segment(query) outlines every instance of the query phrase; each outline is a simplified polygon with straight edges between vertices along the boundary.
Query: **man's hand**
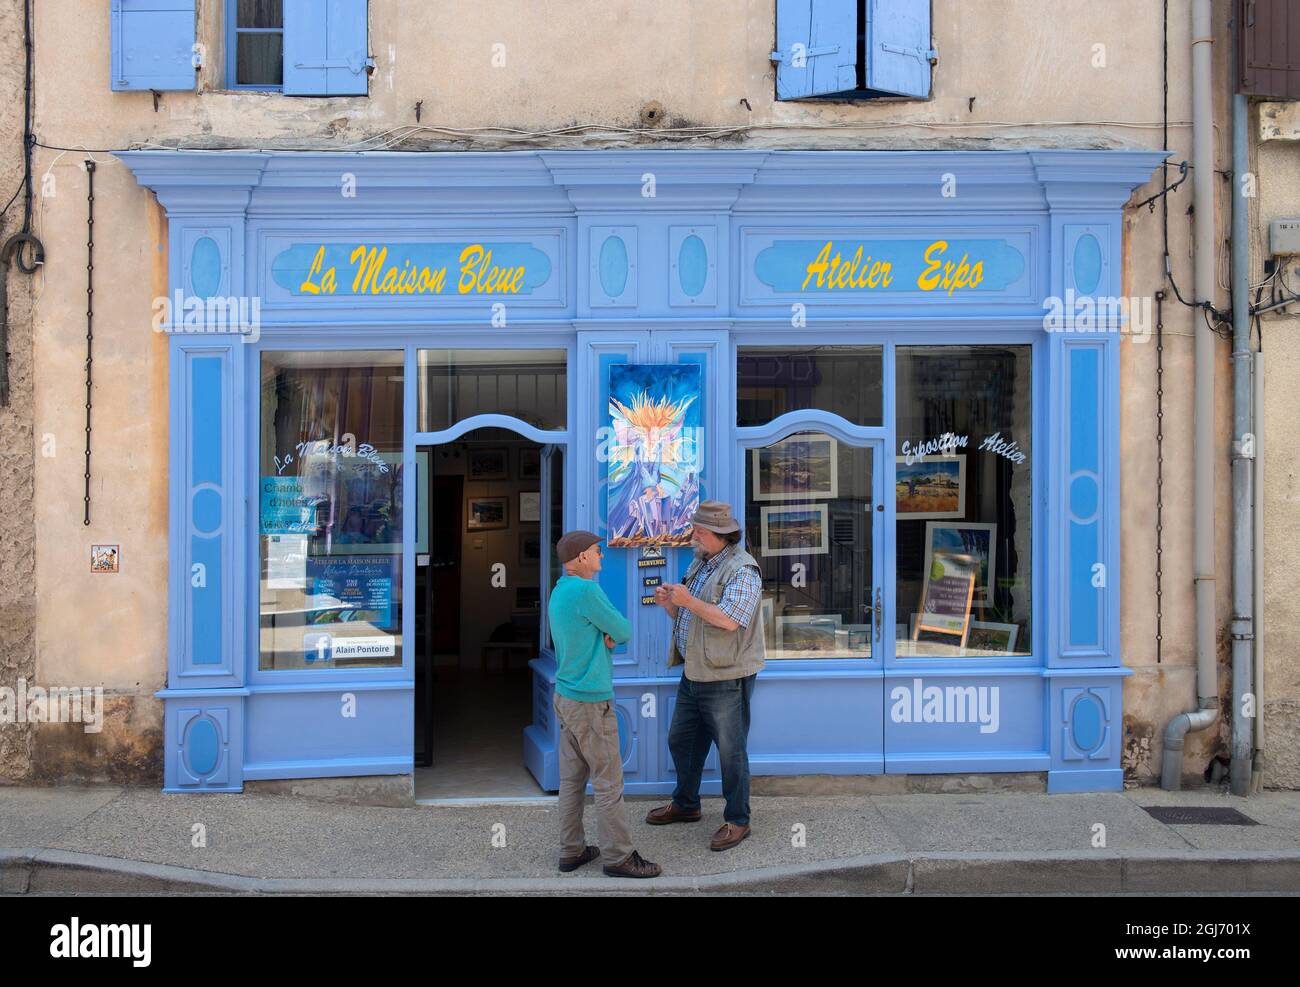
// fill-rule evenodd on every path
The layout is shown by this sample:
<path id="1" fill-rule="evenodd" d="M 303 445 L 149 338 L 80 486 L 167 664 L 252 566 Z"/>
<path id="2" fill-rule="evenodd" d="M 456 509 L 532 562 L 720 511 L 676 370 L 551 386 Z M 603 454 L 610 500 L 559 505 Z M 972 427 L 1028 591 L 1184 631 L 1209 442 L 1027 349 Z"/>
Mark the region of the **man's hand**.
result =
<path id="1" fill-rule="evenodd" d="M 664 588 L 667 595 L 667 602 L 673 606 L 679 608 L 687 606 L 693 598 L 689 590 L 682 584 L 666 584 Z"/>
<path id="2" fill-rule="evenodd" d="M 661 584 L 655 588 L 654 597 L 655 603 L 660 606 L 666 608 L 670 600 L 667 585 Z"/>
<path id="3" fill-rule="evenodd" d="M 603 635 L 605 646 L 612 651 L 616 646 L 616 641 L 607 633 Z"/>

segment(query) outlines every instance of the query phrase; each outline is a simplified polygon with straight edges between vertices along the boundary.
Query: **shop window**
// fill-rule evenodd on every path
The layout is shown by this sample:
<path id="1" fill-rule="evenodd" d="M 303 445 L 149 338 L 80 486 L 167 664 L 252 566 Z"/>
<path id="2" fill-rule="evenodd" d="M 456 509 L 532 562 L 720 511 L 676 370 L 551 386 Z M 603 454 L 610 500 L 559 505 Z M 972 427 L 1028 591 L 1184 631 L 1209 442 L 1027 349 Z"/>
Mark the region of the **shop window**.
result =
<path id="1" fill-rule="evenodd" d="M 746 449 L 745 547 L 759 561 L 763 579 L 762 615 L 768 659 L 872 657 L 874 589 L 872 585 L 872 455 L 868 448 L 851 446 L 823 433 L 805 430 L 760 448 Z"/>
<path id="2" fill-rule="evenodd" d="M 567 426 L 567 353 L 564 349 L 419 350 L 419 431 L 441 431 L 462 420 L 481 414 L 498 414 L 511 416 L 544 431 L 563 431 Z"/>
<path id="3" fill-rule="evenodd" d="M 928 98 L 931 86 L 931 67 L 938 55 L 931 45 L 931 0 L 776 0 L 776 48 L 769 56 L 776 67 L 776 96 L 779 101 L 817 98 L 866 99 L 890 96 Z"/>
<path id="4" fill-rule="evenodd" d="M 763 425 L 790 411 L 820 409 L 836 414 L 855 425 L 882 426 L 882 349 L 878 346 L 835 346 L 781 347 L 743 346 L 737 351 L 737 425 L 742 427 Z"/>
<path id="5" fill-rule="evenodd" d="M 278 90 L 288 95 L 365 95 L 368 91 L 368 75 L 374 61 L 368 57 L 367 0 L 332 0 L 328 4 L 313 0 L 226 0 L 228 52 L 227 71 L 229 88 Z"/>
<path id="6" fill-rule="evenodd" d="M 402 664 L 401 604 L 402 552 L 403 353 L 399 352 L 334 351 L 303 353 L 263 353 L 261 369 L 259 487 L 260 592 L 259 597 L 259 669 L 266 670 L 325 668 L 397 667 Z"/>
<path id="7" fill-rule="evenodd" d="M 896 349 L 897 448 L 896 453 L 896 653 L 901 657 L 1023 656 L 1031 653 L 1031 525 L 1033 494 L 1031 479 L 1031 348 L 1027 346 L 909 346 Z"/>

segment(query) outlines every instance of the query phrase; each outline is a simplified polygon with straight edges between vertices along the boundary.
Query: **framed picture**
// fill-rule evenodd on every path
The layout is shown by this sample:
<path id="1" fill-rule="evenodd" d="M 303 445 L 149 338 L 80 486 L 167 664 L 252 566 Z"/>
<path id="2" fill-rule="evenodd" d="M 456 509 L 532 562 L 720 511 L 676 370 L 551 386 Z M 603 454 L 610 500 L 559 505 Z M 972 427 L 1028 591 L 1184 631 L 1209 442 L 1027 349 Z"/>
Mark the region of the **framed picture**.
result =
<path id="1" fill-rule="evenodd" d="M 838 452 L 836 439 L 821 433 L 803 433 L 751 451 L 752 498 L 759 502 L 824 499 L 832 499 L 838 496 Z"/>
<path id="2" fill-rule="evenodd" d="M 467 453 L 467 480 L 503 480 L 509 478 L 509 464 L 507 450 L 503 448 L 483 449 L 470 448 Z"/>
<path id="3" fill-rule="evenodd" d="M 810 504 L 797 506 L 765 506 L 761 508 L 761 553 L 762 557 L 824 554 L 828 553 L 828 504 Z"/>
<path id="4" fill-rule="evenodd" d="M 1015 652 L 1015 645 L 1020 625 L 979 621 L 971 621 L 964 650 L 966 654 L 995 652 L 1011 654 Z"/>
<path id="5" fill-rule="evenodd" d="M 898 520 L 913 520 L 963 517 L 966 491 L 966 457 L 963 453 L 950 456 L 932 455 L 916 458 L 908 465 L 906 456 L 896 456 L 896 511 Z"/>
<path id="6" fill-rule="evenodd" d="M 117 573 L 119 569 L 119 558 L 120 552 L 119 545 L 111 545 L 103 544 L 91 546 L 90 568 L 92 573 Z"/>
<path id="7" fill-rule="evenodd" d="M 995 570 L 996 524 L 975 522 L 951 525 L 927 521 L 923 575 L 927 580 L 931 569 L 935 551 L 953 555 L 968 555 L 976 557 L 978 568 L 972 605 L 992 606 L 992 580 Z"/>
<path id="8" fill-rule="evenodd" d="M 843 625 L 842 630 L 846 635 L 846 646 L 849 651 L 871 653 L 871 624 L 849 624 Z"/>
<path id="9" fill-rule="evenodd" d="M 540 544 L 540 531 L 535 528 L 525 528 L 520 531 L 519 542 L 519 553 L 518 562 L 525 565 L 539 562 L 541 557 Z"/>
<path id="10" fill-rule="evenodd" d="M 508 527 L 508 497 L 469 497 L 467 501 L 467 530 L 472 531 L 503 529 Z"/>
<path id="11" fill-rule="evenodd" d="M 609 365 L 607 415 L 612 438 L 608 445 L 606 504 L 608 523 L 607 545 L 611 548 L 686 547 L 690 544 L 691 517 L 700 502 L 700 479 L 703 468 L 702 431 L 702 370 L 699 364 L 618 364 Z"/>
<path id="12" fill-rule="evenodd" d="M 776 635 L 775 646 L 777 651 L 800 652 L 802 656 L 814 657 L 820 653 L 833 653 L 836 649 L 837 633 L 841 628 L 841 614 L 802 614 L 776 618 Z"/>
<path id="13" fill-rule="evenodd" d="M 519 522 L 540 522 L 540 491 L 519 491 Z"/>
<path id="14" fill-rule="evenodd" d="M 517 478 L 522 481 L 536 480 L 540 479 L 541 449 L 536 447 L 521 447 L 518 451 Z"/>

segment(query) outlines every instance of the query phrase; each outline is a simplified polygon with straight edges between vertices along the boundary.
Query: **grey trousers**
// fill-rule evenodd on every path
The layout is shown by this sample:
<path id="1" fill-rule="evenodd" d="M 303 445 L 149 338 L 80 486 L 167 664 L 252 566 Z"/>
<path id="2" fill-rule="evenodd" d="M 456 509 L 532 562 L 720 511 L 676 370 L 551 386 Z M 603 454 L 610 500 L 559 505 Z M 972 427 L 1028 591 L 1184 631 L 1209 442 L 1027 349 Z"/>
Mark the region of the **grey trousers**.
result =
<path id="1" fill-rule="evenodd" d="M 593 788 L 602 865 L 618 865 L 631 854 L 633 847 L 623 792 L 622 758 L 619 747 L 617 720 L 612 701 L 586 702 L 572 700 L 555 692 L 553 703 L 560 726 L 559 753 L 560 786 L 558 800 L 562 858 L 572 858 L 582 855 L 586 845 L 583 823 L 586 784 L 590 778 Z"/>

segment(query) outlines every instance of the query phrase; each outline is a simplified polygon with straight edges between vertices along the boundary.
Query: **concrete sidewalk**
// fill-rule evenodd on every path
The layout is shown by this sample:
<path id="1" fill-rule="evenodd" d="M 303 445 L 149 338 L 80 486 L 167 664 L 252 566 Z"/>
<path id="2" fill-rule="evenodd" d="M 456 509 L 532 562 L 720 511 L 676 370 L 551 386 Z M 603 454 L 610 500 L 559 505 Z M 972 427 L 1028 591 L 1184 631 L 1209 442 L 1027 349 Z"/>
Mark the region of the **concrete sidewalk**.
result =
<path id="1" fill-rule="evenodd" d="M 1300 892 L 1300 792 L 1272 792 L 1245 800 L 1207 789 L 1173 794 L 1150 788 L 1110 794 L 928 794 L 753 798 L 752 838 L 726 853 L 708 851 L 708 837 L 721 821 L 721 800 L 707 799 L 702 823 L 655 827 L 643 824 L 644 813 L 663 799 L 629 799 L 634 838 L 642 855 L 663 865 L 664 877 L 646 882 L 604 878 L 597 862 L 566 876 L 556 872 L 555 802 L 393 808 L 343 805 L 290 796 L 255 794 L 166 795 L 154 789 L 107 787 L 0 788 L 0 892 L 431 893 L 965 893 Z M 1149 816 L 1144 806 L 1232 806 L 1259 825 L 1166 825 Z M 588 804 L 588 841 L 595 841 L 595 812 Z"/>

